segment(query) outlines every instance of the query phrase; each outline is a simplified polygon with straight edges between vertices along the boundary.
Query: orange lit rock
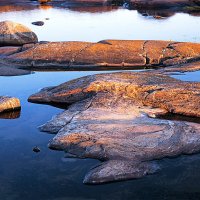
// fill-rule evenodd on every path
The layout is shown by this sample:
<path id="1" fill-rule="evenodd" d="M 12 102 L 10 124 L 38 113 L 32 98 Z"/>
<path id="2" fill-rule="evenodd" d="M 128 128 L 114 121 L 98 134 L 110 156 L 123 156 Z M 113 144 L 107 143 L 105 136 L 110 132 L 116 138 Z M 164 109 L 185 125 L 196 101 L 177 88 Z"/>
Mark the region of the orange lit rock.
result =
<path id="1" fill-rule="evenodd" d="M 155 41 L 133 40 L 106 40 L 95 43 L 85 42 L 53 42 L 37 43 L 25 48 L 23 47 L 19 53 L 15 53 L 9 56 L 5 56 L 1 61 L 2 63 L 22 68 L 47 69 L 97 69 L 127 69 L 153 67 L 173 66 L 174 65 L 193 62 L 199 59 L 200 53 L 200 44 L 194 43 L 186 43 L 167 41 Z"/>
<path id="2" fill-rule="evenodd" d="M 91 158 L 100 160 L 102 163 L 90 170 L 88 174 L 85 176 L 84 183 L 91 184 L 96 184 L 114 181 L 124 180 L 142 177 L 156 172 L 159 168 L 158 164 L 154 160 L 166 157 L 172 157 L 184 154 L 190 154 L 200 152 L 200 124 L 184 121 L 165 120 L 157 117 L 164 116 L 169 113 L 200 117 L 200 83 L 194 82 L 183 82 L 165 75 L 157 74 L 155 70 L 154 73 L 147 72 L 131 73 L 133 72 L 92 75 L 73 80 L 54 87 L 45 88 L 40 92 L 29 97 L 29 101 L 39 103 L 61 103 L 66 105 L 70 105 L 68 109 L 40 127 L 40 131 L 58 133 L 48 145 L 52 149 L 65 151 L 65 157 L 72 158 Z"/>
<path id="3" fill-rule="evenodd" d="M 34 43 L 38 42 L 38 40 L 36 34 L 26 27 L 24 25 L 9 21 L 2 21 L 4 22 L 0 22 L 0 45 L 6 46 L 11 45 L 21 45 L 29 43 Z"/>
<path id="4" fill-rule="evenodd" d="M 21 51 L 21 47 L 11 46 L 3 46 L 5 47 L 1 47 L 0 50 L 0 54 L 1 56 L 5 56 L 20 52 Z"/>
<path id="5" fill-rule="evenodd" d="M 38 0 L 41 4 L 45 4 L 46 3 L 51 2 L 51 0 Z"/>
<path id="6" fill-rule="evenodd" d="M 19 99 L 12 97 L 8 97 L 0 96 L 0 113 L 3 112 L 9 111 L 18 110 L 21 108 Z"/>

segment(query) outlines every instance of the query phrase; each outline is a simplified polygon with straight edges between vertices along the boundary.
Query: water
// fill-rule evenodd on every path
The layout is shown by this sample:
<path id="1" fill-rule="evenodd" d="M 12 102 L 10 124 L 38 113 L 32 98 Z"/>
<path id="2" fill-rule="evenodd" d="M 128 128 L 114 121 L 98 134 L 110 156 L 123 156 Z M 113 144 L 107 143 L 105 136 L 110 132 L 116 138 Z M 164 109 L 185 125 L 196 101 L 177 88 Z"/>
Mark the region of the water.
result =
<path id="1" fill-rule="evenodd" d="M 14 119 L 0 119 L 0 156 L 1 160 L 0 171 L 0 199 L 5 200 L 68 200 L 101 199 L 138 199 L 147 200 L 168 199 L 195 200 L 200 199 L 200 155 L 188 156 L 183 156 L 176 159 L 165 159 L 159 162 L 163 169 L 159 173 L 137 180 L 109 184 L 96 186 L 87 186 L 82 184 L 82 180 L 86 172 L 93 166 L 99 162 L 95 160 L 67 160 L 63 159 L 63 152 L 52 151 L 47 148 L 48 142 L 54 135 L 39 132 L 37 126 L 43 124 L 54 115 L 63 111 L 61 109 L 46 105 L 32 104 L 27 102 L 27 97 L 44 87 L 56 85 L 72 79 L 100 72 L 37 72 L 30 75 L 15 77 L 0 77 L 0 94 L 14 96 L 20 98 L 22 105 L 21 113 L 17 113 L 18 118 Z M 51 8 L 47 10 L 41 10 L 37 9 L 24 11 L 0 12 L 0 20 L 13 20 L 25 24 L 35 31 L 38 35 L 40 40 L 50 40 L 54 41 L 63 40 L 73 40 L 96 41 L 108 38 L 117 39 L 158 39 L 200 42 L 200 38 L 198 26 L 200 22 L 199 17 L 179 13 L 169 18 L 162 20 L 156 20 L 151 17 L 144 17 L 136 11 L 131 11 L 122 9 L 98 13 L 71 11 L 72 10 Z M 200 72 L 192 72 L 174 76 L 176 78 L 189 81 L 200 81 Z M 30 22 L 38 20 L 44 20 L 47 16 L 51 20 L 45 20 L 45 25 L 41 27 L 32 26 Z M 33 153 L 32 148 L 37 146 L 41 149 L 41 153 Z"/>
<path id="2" fill-rule="evenodd" d="M 106 39 L 139 39 L 166 40 L 200 42 L 200 34 L 199 30 L 200 24 L 200 17 L 196 17 L 188 14 L 178 13 L 165 19 L 157 20 L 152 17 L 145 17 L 136 11 L 132 10 L 122 9 L 112 10 L 108 12 L 80 12 L 67 9 L 58 9 L 49 7 L 49 9 L 37 9 L 25 11 L 1 12 L 0 15 L 0 20 L 12 20 L 23 24 L 31 28 L 38 36 L 39 40 L 50 41 L 90 41 L 94 42 Z M 38 20 L 42 20 L 46 23 L 41 28 L 30 23 Z M 49 20 L 45 20 L 45 18 L 49 18 Z"/>
<path id="3" fill-rule="evenodd" d="M 0 167 L 1 185 L 0 189 L 1 199 L 7 200 L 30 199 L 54 200 L 75 199 L 163 199 L 188 199 L 189 196 L 192 200 L 200 198 L 199 188 L 200 180 L 199 168 L 200 164 L 200 156 L 198 155 L 187 157 L 182 157 L 177 160 L 165 160 L 160 163 L 164 168 L 160 173 L 138 180 L 110 184 L 98 186 L 86 186 L 82 184 L 82 180 L 86 172 L 99 161 L 91 160 L 63 160 L 63 152 L 52 151 L 47 148 L 47 143 L 54 136 L 46 133 L 40 133 L 37 129 L 38 126 L 44 123 L 54 115 L 63 110 L 46 105 L 32 104 L 27 102 L 28 96 L 43 87 L 56 85 L 66 81 L 86 75 L 97 73 L 95 72 L 38 72 L 30 75 L 15 77 L 0 77 L 0 83 L 4 86 L 0 88 L 0 94 L 15 96 L 21 99 L 22 105 L 22 110 L 19 118 L 11 120 L 0 119 L 0 124 L 0 153 L 1 163 Z M 42 151 L 37 154 L 32 151 L 33 146 L 38 146 Z M 196 184 L 191 184 L 195 181 Z"/>
<path id="4" fill-rule="evenodd" d="M 200 71 L 195 71 L 197 72 L 193 72 L 181 73 L 178 75 L 173 75 L 172 77 L 176 78 L 183 81 L 191 81 L 200 82 Z"/>

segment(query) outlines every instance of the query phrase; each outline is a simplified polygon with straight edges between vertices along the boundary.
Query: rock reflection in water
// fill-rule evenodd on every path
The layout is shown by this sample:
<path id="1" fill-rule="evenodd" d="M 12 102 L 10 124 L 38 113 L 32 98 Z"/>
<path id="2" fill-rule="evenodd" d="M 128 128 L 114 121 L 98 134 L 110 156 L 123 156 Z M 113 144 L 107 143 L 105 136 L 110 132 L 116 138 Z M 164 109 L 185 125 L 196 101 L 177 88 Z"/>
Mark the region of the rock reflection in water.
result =
<path id="1" fill-rule="evenodd" d="M 0 119 L 16 119 L 20 117 L 21 110 L 17 110 L 17 111 L 8 112 L 0 113 Z"/>
<path id="2" fill-rule="evenodd" d="M 174 12 L 163 11 L 151 11 L 143 9 L 139 10 L 139 11 L 123 9 L 117 9 L 117 7 L 88 7 L 84 8 L 80 7 L 69 7 L 69 9 L 63 9 L 44 7 L 46 9 L 36 9 L 28 11 L 6 12 L 0 12 L 0 18 L 2 21 L 7 20 L 14 20 L 15 22 L 19 22 L 33 30 L 37 34 L 40 41 L 85 41 L 96 42 L 105 39 L 126 39 L 133 40 L 137 39 L 150 40 L 164 40 L 183 41 L 196 42 L 200 41 L 199 33 L 196 28 L 199 24 L 199 18 L 189 15 L 181 13 L 174 14 Z M 36 27 L 30 23 L 34 21 L 43 21 L 47 18 L 51 19 L 45 21 L 45 25 L 42 27 Z M 141 12 L 145 17 L 138 13 Z M 53 33 L 56 29 L 56 34 Z M 166 20 L 159 20 L 164 19 Z"/>

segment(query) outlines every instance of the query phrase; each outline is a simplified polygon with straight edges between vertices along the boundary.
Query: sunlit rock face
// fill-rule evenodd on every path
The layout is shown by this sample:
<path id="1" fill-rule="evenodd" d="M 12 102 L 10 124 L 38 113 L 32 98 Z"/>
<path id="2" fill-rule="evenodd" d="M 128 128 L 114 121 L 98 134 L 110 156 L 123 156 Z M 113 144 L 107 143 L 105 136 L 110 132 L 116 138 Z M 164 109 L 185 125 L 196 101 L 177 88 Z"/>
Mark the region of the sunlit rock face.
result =
<path id="1" fill-rule="evenodd" d="M 19 110 L 21 107 L 19 99 L 12 97 L 10 97 L 0 96 L 0 113 L 6 112 L 8 111 Z"/>
<path id="2" fill-rule="evenodd" d="M 199 59 L 200 55 L 200 44 L 192 43 L 186 43 L 167 41 L 155 41 L 133 40 L 106 40 L 95 43 L 87 42 L 47 42 L 34 44 L 24 45 L 19 52 L 8 56 L 4 56 L 1 60 L 2 64 L 10 65 L 22 68 L 49 69 L 81 69 L 85 68 L 96 69 L 104 69 L 117 68 L 119 69 L 137 67 L 153 67 L 170 66 L 183 63 L 189 63 Z"/>
<path id="3" fill-rule="evenodd" d="M 154 160 L 166 157 L 172 157 L 184 154 L 190 154 L 199 152 L 200 148 L 200 124 L 191 122 L 166 120 L 157 117 L 166 115 L 168 113 L 178 114 L 196 117 L 200 117 L 200 83 L 184 82 L 175 79 L 165 75 L 159 74 L 154 71 L 154 73 L 145 72 L 135 73 L 118 73 L 94 75 L 80 78 L 67 82 L 55 87 L 45 88 L 38 93 L 29 97 L 29 101 L 39 103 L 60 103 L 70 105 L 67 110 L 53 118 L 53 119 L 40 127 L 40 131 L 58 133 L 48 145 L 52 149 L 65 151 L 65 156 L 69 158 L 91 158 L 100 160 L 102 163 L 90 170 L 86 176 L 83 183 L 94 184 L 138 178 L 154 173 L 160 168 Z"/>
<path id="4" fill-rule="evenodd" d="M 50 0 L 38 0 L 39 3 L 44 4 L 52 1 Z"/>
<path id="5" fill-rule="evenodd" d="M 38 42 L 38 39 L 35 33 L 33 32 L 28 28 L 23 25 L 14 22 L 8 21 L 2 21 L 4 22 L 0 22 L 0 44 L 1 46 L 16 45 L 23 45 L 29 43 L 34 43 Z"/>

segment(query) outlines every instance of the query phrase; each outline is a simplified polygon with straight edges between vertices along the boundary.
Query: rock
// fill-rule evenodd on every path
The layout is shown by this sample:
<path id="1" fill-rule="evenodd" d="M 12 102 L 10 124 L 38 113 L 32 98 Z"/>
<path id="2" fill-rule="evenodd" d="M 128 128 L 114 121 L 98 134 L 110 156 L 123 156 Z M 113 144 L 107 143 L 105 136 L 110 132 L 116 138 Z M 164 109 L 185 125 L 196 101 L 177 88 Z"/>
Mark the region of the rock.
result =
<path id="1" fill-rule="evenodd" d="M 135 40 L 131 41 L 125 40 L 105 40 L 97 43 L 83 42 L 56 42 L 38 43 L 25 50 L 22 49 L 21 52 L 7 56 L 4 56 L 1 60 L 2 63 L 7 65 L 21 67 L 19 68 L 50 69 L 58 70 L 56 69 L 103 69 L 101 70 L 110 69 L 131 69 L 146 68 L 150 67 L 153 68 L 171 66 L 179 64 L 194 62 L 199 59 L 200 53 L 200 44 L 194 43 L 186 43 L 167 41 L 151 41 Z"/>
<path id="2" fill-rule="evenodd" d="M 16 45 L 16 46 L 25 44 L 30 43 L 34 43 L 38 42 L 38 39 L 35 33 L 25 26 L 24 25 L 9 21 L 2 21 L 4 22 L 0 22 L 0 45 L 3 46 Z"/>
<path id="3" fill-rule="evenodd" d="M 35 21 L 37 22 L 32 22 L 33 25 L 42 26 L 44 25 L 44 22 L 42 21 Z"/>
<path id="4" fill-rule="evenodd" d="M 188 63 L 179 65 L 175 65 L 170 67 L 164 68 L 157 70 L 161 73 L 165 73 L 165 74 L 173 72 L 189 72 L 196 71 L 200 70 L 200 61 L 199 61 L 192 63 Z M 152 73 L 154 73 L 153 70 Z"/>
<path id="5" fill-rule="evenodd" d="M 130 0 L 129 3 L 131 8 L 138 8 L 155 9 L 164 9 L 173 8 L 173 10 L 177 10 L 184 7 L 189 6 L 195 6 L 196 4 L 195 0 L 150 0 L 152 1 L 146 0 Z"/>
<path id="6" fill-rule="evenodd" d="M 11 67 L 4 66 L 0 66 L 0 76 L 18 76 L 31 74 L 31 72 L 27 70 L 24 70 Z"/>
<path id="7" fill-rule="evenodd" d="M 124 180 L 142 177 L 156 172 L 159 168 L 158 164 L 154 160 L 170 157 L 178 156 L 182 154 L 192 154 L 200 151 L 200 124 L 192 122 L 160 119 L 169 113 L 185 115 L 187 116 L 200 117 L 200 83 L 194 82 L 184 82 L 161 74 L 157 74 L 154 70 L 154 73 L 146 72 L 133 73 L 132 72 L 93 75 L 73 80 L 54 87 L 45 88 L 38 93 L 29 97 L 29 102 L 44 103 L 61 103 L 69 105 L 68 109 L 40 127 L 41 131 L 49 132 L 57 134 L 49 144 L 50 148 L 56 150 L 64 150 L 67 158 L 89 158 L 101 160 L 102 163 L 90 170 L 88 174 L 85 176 L 84 183 L 91 184 L 96 184 L 114 181 Z"/>
<path id="8" fill-rule="evenodd" d="M 3 112 L 9 111 L 18 110 L 21 108 L 19 99 L 12 97 L 10 97 L 0 96 L 0 113 Z"/>
<path id="9" fill-rule="evenodd" d="M 33 148 L 33 152 L 38 153 L 41 151 L 39 147 L 36 146 Z"/>
<path id="10" fill-rule="evenodd" d="M 38 0 L 41 4 L 45 4 L 46 3 L 51 2 L 51 0 Z"/>
<path id="11" fill-rule="evenodd" d="M 6 46 L 4 47 L 0 47 L 0 55 L 2 56 L 6 56 L 17 53 L 21 51 L 21 47 L 11 46 Z"/>

